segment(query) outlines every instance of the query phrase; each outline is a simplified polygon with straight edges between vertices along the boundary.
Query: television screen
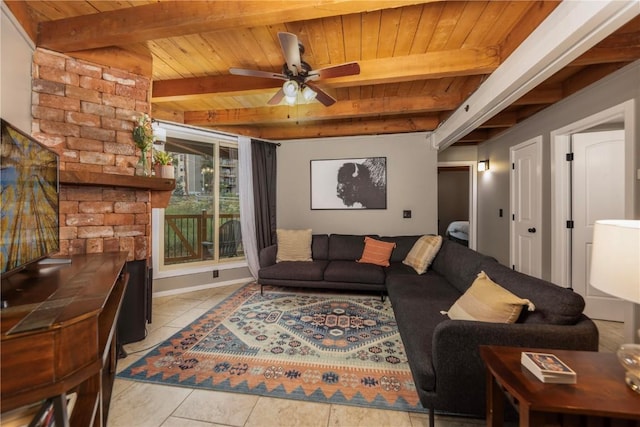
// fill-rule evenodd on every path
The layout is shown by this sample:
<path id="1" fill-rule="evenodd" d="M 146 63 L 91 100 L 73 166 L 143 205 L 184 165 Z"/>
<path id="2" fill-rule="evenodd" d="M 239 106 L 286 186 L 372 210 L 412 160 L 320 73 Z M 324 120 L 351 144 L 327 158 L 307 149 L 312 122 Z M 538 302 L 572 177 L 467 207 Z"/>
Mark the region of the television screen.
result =
<path id="1" fill-rule="evenodd" d="M 31 263 L 59 251 L 58 180 L 58 155 L 2 119 L 1 124 L 0 169 L 1 207 L 0 222 L 0 274 L 5 277 Z"/>

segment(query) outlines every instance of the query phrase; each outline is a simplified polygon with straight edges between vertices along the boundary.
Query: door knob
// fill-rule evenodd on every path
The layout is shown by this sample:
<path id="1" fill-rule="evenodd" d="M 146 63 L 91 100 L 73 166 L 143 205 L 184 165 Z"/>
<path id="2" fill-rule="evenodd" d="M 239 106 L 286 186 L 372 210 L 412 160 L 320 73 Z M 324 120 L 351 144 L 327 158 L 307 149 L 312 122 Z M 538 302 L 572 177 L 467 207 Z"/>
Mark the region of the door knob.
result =
<path id="1" fill-rule="evenodd" d="M 537 232 L 536 231 L 536 228 L 534 227 L 530 228 L 528 228 L 528 232 L 533 233 Z"/>

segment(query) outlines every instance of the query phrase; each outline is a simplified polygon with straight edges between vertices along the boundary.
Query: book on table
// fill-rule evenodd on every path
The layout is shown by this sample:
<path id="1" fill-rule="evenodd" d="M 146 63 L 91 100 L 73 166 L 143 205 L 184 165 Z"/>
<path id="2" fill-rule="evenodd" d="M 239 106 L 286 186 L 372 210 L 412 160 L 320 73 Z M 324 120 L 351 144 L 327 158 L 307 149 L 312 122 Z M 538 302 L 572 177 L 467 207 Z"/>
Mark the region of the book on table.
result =
<path id="1" fill-rule="evenodd" d="M 575 384 L 577 380 L 577 376 L 575 372 L 555 355 L 548 353 L 526 352 L 521 352 L 521 363 L 541 381 L 547 383 Z"/>

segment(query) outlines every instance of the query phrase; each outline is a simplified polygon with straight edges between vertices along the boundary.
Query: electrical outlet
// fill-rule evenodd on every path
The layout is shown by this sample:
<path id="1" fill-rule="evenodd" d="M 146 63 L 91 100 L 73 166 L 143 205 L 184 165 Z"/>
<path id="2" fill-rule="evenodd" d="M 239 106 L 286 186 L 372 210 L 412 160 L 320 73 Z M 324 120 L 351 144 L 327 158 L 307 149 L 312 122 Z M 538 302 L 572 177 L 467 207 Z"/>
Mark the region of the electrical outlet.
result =
<path id="1" fill-rule="evenodd" d="M 213 270 L 213 278 L 218 278 L 219 276 L 219 270 Z"/>

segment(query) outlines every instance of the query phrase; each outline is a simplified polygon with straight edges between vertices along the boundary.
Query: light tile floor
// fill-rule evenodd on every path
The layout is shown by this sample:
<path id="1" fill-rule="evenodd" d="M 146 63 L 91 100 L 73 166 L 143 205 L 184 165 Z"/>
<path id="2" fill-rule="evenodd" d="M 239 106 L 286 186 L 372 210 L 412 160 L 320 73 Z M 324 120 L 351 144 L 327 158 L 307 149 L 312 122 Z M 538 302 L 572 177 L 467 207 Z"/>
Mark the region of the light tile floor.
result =
<path id="1" fill-rule="evenodd" d="M 108 427 L 212 427 L 216 426 L 261 427 L 277 426 L 314 427 L 362 426 L 429 427 L 428 416 L 424 414 L 363 408 L 342 405 L 314 403 L 249 395 L 166 386 L 116 379 L 112 396 Z M 142 341 L 124 346 L 129 355 L 118 362 L 118 370 L 122 370 L 142 357 L 148 350 L 162 342 L 180 330 L 242 286 L 236 285 L 203 290 L 167 297 L 153 298 L 153 323 L 148 325 L 147 337 Z M 614 351 L 623 341 L 622 323 L 596 321 L 600 334 L 600 351 Z M 440 427 L 464 427 L 484 425 L 484 420 L 436 415 L 436 424 Z"/>

